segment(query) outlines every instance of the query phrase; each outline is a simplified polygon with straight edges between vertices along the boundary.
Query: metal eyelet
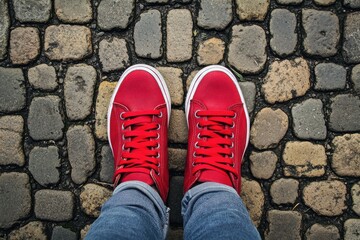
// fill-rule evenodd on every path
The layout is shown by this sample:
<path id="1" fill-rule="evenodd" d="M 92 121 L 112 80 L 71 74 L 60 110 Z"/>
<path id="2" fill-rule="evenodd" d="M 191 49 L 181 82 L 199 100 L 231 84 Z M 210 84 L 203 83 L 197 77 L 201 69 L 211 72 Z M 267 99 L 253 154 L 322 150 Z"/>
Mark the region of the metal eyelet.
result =
<path id="1" fill-rule="evenodd" d="M 234 137 L 234 133 L 231 134 L 231 139 L 235 138 Z"/>
<path id="2" fill-rule="evenodd" d="M 160 168 L 160 163 L 158 163 L 157 167 Z"/>
<path id="3" fill-rule="evenodd" d="M 195 148 L 201 148 L 198 146 L 198 142 L 195 143 Z"/>
<path id="4" fill-rule="evenodd" d="M 232 151 L 230 158 L 234 158 L 234 153 Z"/>
<path id="5" fill-rule="evenodd" d="M 157 175 L 160 176 L 160 172 L 161 171 L 157 172 Z"/>
<path id="6" fill-rule="evenodd" d="M 123 134 L 122 136 L 122 140 L 126 140 L 125 136 Z"/>
<path id="7" fill-rule="evenodd" d="M 160 110 L 160 115 L 159 113 L 158 118 L 161 118 L 163 115 L 161 111 Z"/>
<path id="8" fill-rule="evenodd" d="M 160 158 L 160 153 L 157 153 L 157 154 L 156 158 Z"/>
<path id="9" fill-rule="evenodd" d="M 201 110 L 197 110 L 194 115 L 195 115 L 196 118 L 200 118 L 201 117 L 196 114 Z"/>
<path id="10" fill-rule="evenodd" d="M 233 122 L 231 126 L 230 127 L 230 128 L 234 128 L 235 126 L 235 122 Z"/>
<path id="11" fill-rule="evenodd" d="M 196 127 L 199 129 L 201 129 L 199 122 L 196 124 Z"/>
<path id="12" fill-rule="evenodd" d="M 161 126 L 160 124 L 157 124 L 157 129 L 155 130 L 160 130 Z"/>
<path id="13" fill-rule="evenodd" d="M 232 142 L 231 141 L 231 146 L 228 148 L 233 148 L 234 147 L 234 143 Z"/>
<path id="14" fill-rule="evenodd" d="M 122 150 L 125 151 L 125 144 L 122 145 Z"/>
<path id="15" fill-rule="evenodd" d="M 155 148 L 155 149 L 159 149 L 160 148 L 160 144 L 158 142 L 157 145 Z"/>
<path id="16" fill-rule="evenodd" d="M 125 130 L 125 127 L 123 123 L 122 126 L 122 130 Z"/>
<path id="17" fill-rule="evenodd" d="M 201 139 L 200 134 L 201 133 L 198 133 L 197 138 L 200 139 Z"/>
<path id="18" fill-rule="evenodd" d="M 120 118 L 121 120 L 125 120 L 125 117 L 124 119 L 123 114 L 126 112 L 122 112 L 121 114 L 120 112 Z"/>
<path id="19" fill-rule="evenodd" d="M 196 152 L 193 152 L 193 157 L 197 157 Z"/>
<path id="20" fill-rule="evenodd" d="M 160 138 L 160 134 L 158 133 L 157 132 L 157 137 L 154 139 L 156 140 Z"/>
<path id="21" fill-rule="evenodd" d="M 237 115 L 236 111 L 234 115 L 232 118 L 235 119 Z"/>

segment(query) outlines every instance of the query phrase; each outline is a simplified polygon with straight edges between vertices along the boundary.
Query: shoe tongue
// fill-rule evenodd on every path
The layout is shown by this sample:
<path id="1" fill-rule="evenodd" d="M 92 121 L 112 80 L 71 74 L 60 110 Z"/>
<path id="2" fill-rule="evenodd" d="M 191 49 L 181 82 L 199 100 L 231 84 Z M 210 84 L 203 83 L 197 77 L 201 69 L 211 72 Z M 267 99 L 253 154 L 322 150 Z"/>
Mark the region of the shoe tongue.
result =
<path id="1" fill-rule="evenodd" d="M 233 187 L 233 185 L 229 175 L 224 172 L 220 171 L 210 170 L 202 170 L 198 179 L 199 182 L 215 182 L 227 185 L 231 187 Z"/>
<path id="2" fill-rule="evenodd" d="M 124 173 L 126 174 L 122 174 L 122 176 L 120 182 L 133 181 L 141 181 L 150 185 L 153 185 L 154 183 L 154 182 L 151 177 L 150 174 L 140 173 Z"/>

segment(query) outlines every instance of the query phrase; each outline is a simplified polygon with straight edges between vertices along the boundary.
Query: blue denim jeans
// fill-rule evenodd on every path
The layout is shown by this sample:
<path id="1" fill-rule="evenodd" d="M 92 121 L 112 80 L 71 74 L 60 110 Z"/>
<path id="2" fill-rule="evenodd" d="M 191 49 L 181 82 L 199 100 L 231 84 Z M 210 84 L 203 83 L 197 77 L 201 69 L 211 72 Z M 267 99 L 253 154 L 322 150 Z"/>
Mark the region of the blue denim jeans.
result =
<path id="1" fill-rule="evenodd" d="M 85 239 L 97 239 L 101 240 L 112 239 L 165 239 L 169 222 L 169 208 L 166 207 L 156 190 L 144 183 L 139 181 L 130 181 L 121 184 L 116 188 L 112 196 L 103 206 L 99 217 L 92 225 Z M 234 189 L 225 185 L 210 182 L 200 184 L 189 190 L 185 195 L 182 201 L 182 212 L 184 223 L 184 239 L 233 239 L 254 240 L 261 239 L 257 230 L 250 219 L 249 214 L 240 198 Z"/>

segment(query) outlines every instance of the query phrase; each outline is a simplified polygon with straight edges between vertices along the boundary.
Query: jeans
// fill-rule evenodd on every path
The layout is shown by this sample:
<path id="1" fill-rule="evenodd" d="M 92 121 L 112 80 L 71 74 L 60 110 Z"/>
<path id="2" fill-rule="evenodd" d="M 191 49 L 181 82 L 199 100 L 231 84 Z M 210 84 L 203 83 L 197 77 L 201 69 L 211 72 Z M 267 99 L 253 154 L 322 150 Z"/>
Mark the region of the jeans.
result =
<path id="1" fill-rule="evenodd" d="M 128 181 L 120 184 L 115 190 L 112 197 L 103 205 L 100 216 L 92 225 L 85 239 L 97 239 L 101 240 L 112 239 L 165 239 L 168 227 L 169 217 L 169 208 L 166 207 L 158 193 L 151 186 L 139 181 Z M 257 230 L 250 219 L 249 214 L 237 192 L 232 188 L 222 184 L 209 182 L 197 185 L 188 191 L 182 199 L 182 212 L 184 223 L 184 239 L 233 239 L 254 240 L 261 239 Z"/>

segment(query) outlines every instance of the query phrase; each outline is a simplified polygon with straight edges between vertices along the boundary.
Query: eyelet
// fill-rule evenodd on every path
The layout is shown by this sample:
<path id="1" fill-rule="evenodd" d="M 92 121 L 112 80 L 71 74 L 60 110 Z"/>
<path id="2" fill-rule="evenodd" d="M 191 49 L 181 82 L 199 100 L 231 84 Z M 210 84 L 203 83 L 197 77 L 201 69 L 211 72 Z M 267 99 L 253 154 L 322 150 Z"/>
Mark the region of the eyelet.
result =
<path id="1" fill-rule="evenodd" d="M 157 153 L 157 154 L 156 158 L 160 158 L 160 153 Z"/>
<path id="2" fill-rule="evenodd" d="M 160 148 L 160 144 L 158 142 L 157 145 L 155 148 L 155 149 L 159 149 Z"/>
<path id="3" fill-rule="evenodd" d="M 234 143 L 232 142 L 231 141 L 231 146 L 228 148 L 233 148 L 234 147 Z"/>
<path id="4" fill-rule="evenodd" d="M 197 138 L 200 139 L 201 139 L 200 134 L 201 133 L 198 133 Z"/>
<path id="5" fill-rule="evenodd" d="M 195 148 L 201 148 L 198 146 L 198 142 L 195 143 Z"/>
<path id="6" fill-rule="evenodd" d="M 195 162 L 192 162 L 192 166 L 195 166 Z"/>
<path id="7" fill-rule="evenodd" d="M 234 153 L 232 151 L 230 158 L 234 158 Z"/>
<path id="8" fill-rule="evenodd" d="M 232 118 L 235 119 L 237 115 L 236 111 L 234 115 Z"/>
<path id="9" fill-rule="evenodd" d="M 122 136 L 122 140 L 126 140 L 125 136 L 123 134 Z"/>
<path id="10" fill-rule="evenodd" d="M 160 138 L 160 134 L 158 133 L 157 132 L 157 137 L 154 139 L 156 140 Z"/>
<path id="11" fill-rule="evenodd" d="M 232 133 L 230 138 L 233 139 L 234 137 L 234 133 Z"/>
<path id="12" fill-rule="evenodd" d="M 230 127 L 230 128 L 234 128 L 235 126 L 235 122 L 233 122 L 231 126 Z"/>
<path id="13" fill-rule="evenodd" d="M 193 157 L 197 157 L 196 152 L 193 152 Z"/>
<path id="14" fill-rule="evenodd" d="M 196 114 L 201 110 L 197 110 L 195 113 L 195 117 L 198 118 L 199 118 L 201 117 Z"/>
<path id="15" fill-rule="evenodd" d="M 161 118 L 163 115 L 161 111 L 160 110 L 160 115 L 159 113 L 158 118 Z"/>
<path id="16" fill-rule="evenodd" d="M 125 151 L 125 144 L 122 145 L 122 150 Z"/>
<path id="17" fill-rule="evenodd" d="M 122 130 L 125 130 L 125 127 L 123 123 L 122 126 Z"/>
<path id="18" fill-rule="evenodd" d="M 157 129 L 155 130 L 160 130 L 161 126 L 160 124 L 157 124 Z"/>
<path id="19" fill-rule="evenodd" d="M 201 129 L 200 124 L 199 126 L 199 121 L 196 125 L 197 128 L 200 129 Z"/>
<path id="20" fill-rule="evenodd" d="M 235 164 L 234 162 L 231 166 L 234 168 L 235 168 Z"/>
<path id="21" fill-rule="evenodd" d="M 160 176 L 160 172 L 157 172 L 157 175 Z"/>
<path id="22" fill-rule="evenodd" d="M 157 167 L 160 168 L 160 163 L 158 163 Z"/>
<path id="23" fill-rule="evenodd" d="M 126 112 L 122 112 L 121 114 L 120 112 L 120 118 L 121 120 L 125 120 L 125 117 L 124 119 L 123 114 Z"/>

